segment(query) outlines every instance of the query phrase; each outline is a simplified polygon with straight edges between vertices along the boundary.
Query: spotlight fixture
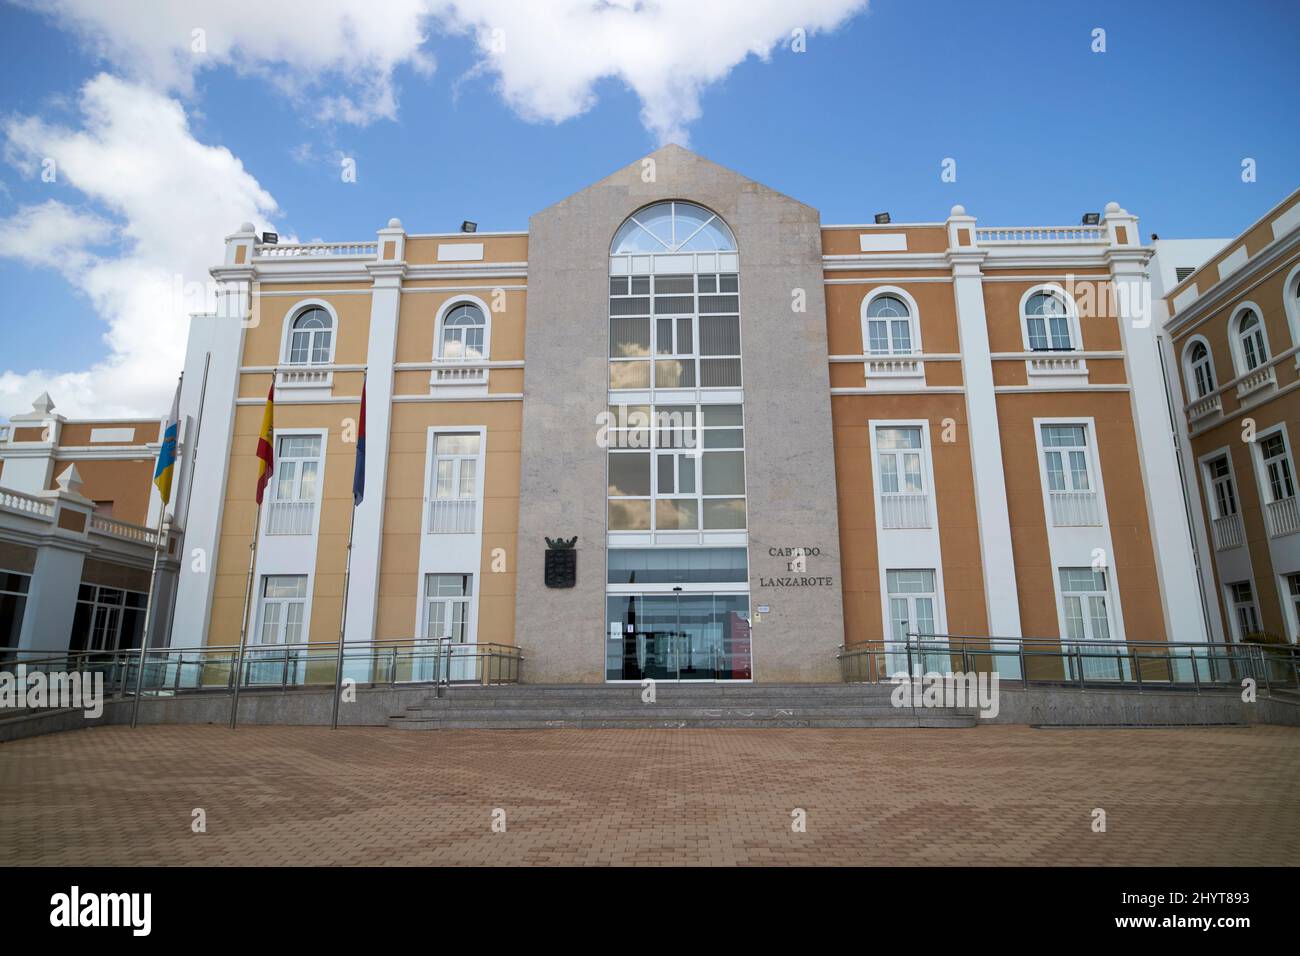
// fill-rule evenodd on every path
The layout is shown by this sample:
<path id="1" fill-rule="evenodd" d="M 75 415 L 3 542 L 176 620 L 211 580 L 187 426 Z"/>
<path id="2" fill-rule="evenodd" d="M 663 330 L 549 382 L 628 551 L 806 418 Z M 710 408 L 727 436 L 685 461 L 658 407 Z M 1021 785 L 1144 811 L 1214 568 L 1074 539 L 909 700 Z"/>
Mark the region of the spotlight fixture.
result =
<path id="1" fill-rule="evenodd" d="M 278 233 L 272 232 L 263 232 L 261 238 L 261 243 L 265 245 L 273 245 L 278 244 Z"/>
<path id="2" fill-rule="evenodd" d="M 1081 221 L 1081 224 L 1087 226 L 1097 226 L 1100 222 L 1100 214 L 1095 212 L 1088 212 L 1083 214 Z"/>
<path id="3" fill-rule="evenodd" d="M 1153 232 L 1152 234 L 1151 232 L 1151 241 L 1157 241 L 1160 239 L 1159 238 L 1158 234 Z"/>
<path id="4" fill-rule="evenodd" d="M 461 232 L 466 233 L 474 233 L 477 229 L 477 224 L 478 223 L 466 220 L 461 223 Z"/>
<path id="5" fill-rule="evenodd" d="M 881 212 L 874 215 L 874 222 L 877 224 L 888 224 L 892 221 L 889 212 Z"/>

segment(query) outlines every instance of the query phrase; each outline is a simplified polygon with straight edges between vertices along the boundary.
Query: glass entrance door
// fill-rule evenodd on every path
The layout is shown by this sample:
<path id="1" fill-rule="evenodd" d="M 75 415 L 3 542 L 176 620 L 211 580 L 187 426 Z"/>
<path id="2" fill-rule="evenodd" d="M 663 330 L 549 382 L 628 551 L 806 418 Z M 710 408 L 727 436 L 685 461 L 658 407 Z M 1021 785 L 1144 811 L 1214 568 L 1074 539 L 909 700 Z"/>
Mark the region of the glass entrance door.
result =
<path id="1" fill-rule="evenodd" d="M 647 679 L 681 681 L 750 679 L 752 675 L 747 596 L 687 593 L 610 595 L 607 600 L 606 655 L 608 680 L 640 680 Z"/>

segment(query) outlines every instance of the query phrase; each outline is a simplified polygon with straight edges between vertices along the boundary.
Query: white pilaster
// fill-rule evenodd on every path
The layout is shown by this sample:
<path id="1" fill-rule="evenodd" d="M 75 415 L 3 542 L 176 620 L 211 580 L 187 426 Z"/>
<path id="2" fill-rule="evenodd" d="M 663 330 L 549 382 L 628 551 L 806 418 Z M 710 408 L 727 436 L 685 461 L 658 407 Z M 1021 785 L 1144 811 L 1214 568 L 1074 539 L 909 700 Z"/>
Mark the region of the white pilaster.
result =
<path id="1" fill-rule="evenodd" d="M 1209 631 L 1201 598 L 1185 499 L 1172 491 L 1182 487 L 1158 339 L 1159 326 L 1154 309 L 1154 294 L 1147 270 L 1150 250 L 1139 246 L 1138 219 L 1112 201 L 1106 205 L 1104 221 L 1113 245 L 1106 251 L 1115 290 L 1114 299 L 1122 341 L 1146 505 L 1168 640 L 1181 641 L 1206 641 Z M 1094 297 L 1094 301 L 1106 301 L 1106 297 Z"/>
<path id="2" fill-rule="evenodd" d="M 999 637 L 1022 637 L 998 415 L 980 269 L 986 253 L 975 246 L 975 218 L 967 215 L 963 206 L 954 206 L 947 222 L 949 245 L 946 257 L 952 269 L 965 394 L 989 633 Z M 1008 657 L 1000 657 L 998 668 L 1004 678 L 1019 679 L 1019 664 Z"/>
<path id="3" fill-rule="evenodd" d="M 378 260 L 368 266 L 373 282 L 367 360 L 367 396 L 365 496 L 355 515 L 345 641 L 368 641 L 374 639 L 377 611 L 392 404 L 395 377 L 394 368 L 402 283 L 405 274 L 404 247 L 405 234 L 398 220 L 392 219 L 387 228 L 378 231 Z"/>
<path id="4" fill-rule="evenodd" d="M 175 610 L 169 644 L 174 647 L 195 647 L 207 643 L 221 526 L 232 445 L 245 328 L 257 318 L 252 296 L 255 274 L 251 265 L 255 236 L 252 225 L 246 222 L 238 232 L 226 238 L 226 265 L 211 271 L 219 284 L 215 314 L 192 316 L 181 399 L 181 415 L 193 418 L 200 439 L 182 459 L 182 474 L 175 490 L 178 511 L 189 501 L 188 513 L 177 515 L 184 532 L 183 546 L 176 555 L 179 564 Z M 201 396 L 205 360 L 209 361 L 205 396 Z M 234 642 L 238 635 L 219 635 L 218 642 Z M 194 445 L 187 434 L 181 437 L 186 444 Z M 202 421 L 197 422 L 202 399 Z"/>

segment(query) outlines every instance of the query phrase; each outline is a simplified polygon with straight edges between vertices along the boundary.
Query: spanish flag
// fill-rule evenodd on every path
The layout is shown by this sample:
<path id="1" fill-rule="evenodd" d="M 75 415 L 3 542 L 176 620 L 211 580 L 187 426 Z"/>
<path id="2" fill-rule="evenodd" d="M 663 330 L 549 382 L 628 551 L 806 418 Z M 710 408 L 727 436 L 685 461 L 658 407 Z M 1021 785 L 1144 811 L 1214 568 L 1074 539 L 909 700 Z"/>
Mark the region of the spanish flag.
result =
<path id="1" fill-rule="evenodd" d="M 263 503 L 264 491 L 274 471 L 273 431 L 274 405 L 274 384 L 272 383 L 267 398 L 257 445 L 256 455 L 259 460 L 256 494 L 256 501 L 259 506 Z"/>
<path id="2" fill-rule="evenodd" d="M 171 410 L 164 429 L 164 433 L 153 480 L 159 491 L 163 505 L 169 504 L 178 442 L 180 385 L 178 382 Z"/>

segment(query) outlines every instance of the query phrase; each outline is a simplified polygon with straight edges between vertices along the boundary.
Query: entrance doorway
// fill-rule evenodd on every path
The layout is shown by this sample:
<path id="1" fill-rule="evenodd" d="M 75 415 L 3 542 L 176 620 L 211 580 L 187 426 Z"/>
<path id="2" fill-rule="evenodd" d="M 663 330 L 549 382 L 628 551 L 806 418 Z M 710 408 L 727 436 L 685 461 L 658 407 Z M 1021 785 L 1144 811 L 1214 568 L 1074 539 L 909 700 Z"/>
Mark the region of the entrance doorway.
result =
<path id="1" fill-rule="evenodd" d="M 752 679 L 752 666 L 748 595 L 678 592 L 608 595 L 606 631 L 606 678 L 611 681 L 630 680 L 708 681 Z"/>

